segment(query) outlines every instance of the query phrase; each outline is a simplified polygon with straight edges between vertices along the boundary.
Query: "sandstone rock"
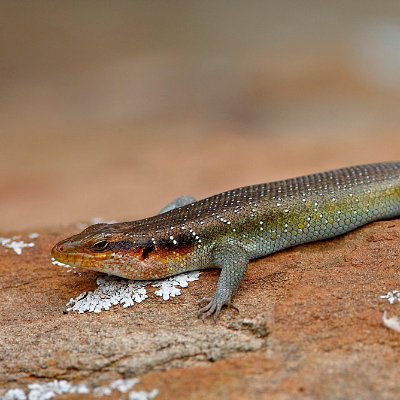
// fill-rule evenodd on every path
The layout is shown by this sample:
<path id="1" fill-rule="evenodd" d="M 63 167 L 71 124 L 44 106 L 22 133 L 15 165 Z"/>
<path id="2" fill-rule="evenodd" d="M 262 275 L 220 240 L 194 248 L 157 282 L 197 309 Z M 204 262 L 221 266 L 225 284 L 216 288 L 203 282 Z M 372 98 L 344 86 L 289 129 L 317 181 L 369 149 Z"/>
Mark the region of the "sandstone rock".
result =
<path id="1" fill-rule="evenodd" d="M 152 295 L 144 302 L 125 309 L 119 306 L 97 314 L 62 313 L 69 299 L 84 291 L 93 290 L 99 273 L 89 272 L 73 273 L 50 263 L 50 249 L 55 242 L 70 233 L 72 229 L 57 228 L 39 230 L 39 238 L 29 239 L 28 232 L 0 232 L 1 237 L 21 236 L 22 240 L 35 243 L 34 247 L 24 248 L 20 256 L 9 248 L 0 247 L 0 392 L 13 388 L 25 388 L 28 383 L 60 379 L 97 386 L 113 379 L 139 377 L 142 390 L 159 389 L 158 399 L 259 399 L 319 398 L 328 399 L 351 398 L 396 398 L 400 390 L 400 371 L 399 364 L 400 334 L 382 325 L 382 314 L 386 309 L 389 316 L 400 316 L 400 304 L 389 305 L 381 296 L 392 290 L 400 289 L 400 219 L 374 223 L 339 238 L 296 247 L 252 262 L 235 300 L 241 313 L 226 309 L 217 324 L 212 321 L 201 322 L 196 317 L 197 301 L 213 292 L 219 271 L 206 271 L 179 296 L 167 302 Z"/>

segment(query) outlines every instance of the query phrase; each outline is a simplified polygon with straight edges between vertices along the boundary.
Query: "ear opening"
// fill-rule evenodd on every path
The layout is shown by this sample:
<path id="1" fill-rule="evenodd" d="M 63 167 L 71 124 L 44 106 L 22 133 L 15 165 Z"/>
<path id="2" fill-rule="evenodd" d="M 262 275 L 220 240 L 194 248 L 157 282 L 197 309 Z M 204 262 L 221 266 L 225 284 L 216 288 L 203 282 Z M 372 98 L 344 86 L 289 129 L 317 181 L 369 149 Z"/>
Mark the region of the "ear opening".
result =
<path id="1" fill-rule="evenodd" d="M 145 246 L 142 253 L 142 259 L 145 260 L 150 254 L 152 252 L 155 250 L 155 246 L 154 243 L 151 242 L 146 245 Z"/>

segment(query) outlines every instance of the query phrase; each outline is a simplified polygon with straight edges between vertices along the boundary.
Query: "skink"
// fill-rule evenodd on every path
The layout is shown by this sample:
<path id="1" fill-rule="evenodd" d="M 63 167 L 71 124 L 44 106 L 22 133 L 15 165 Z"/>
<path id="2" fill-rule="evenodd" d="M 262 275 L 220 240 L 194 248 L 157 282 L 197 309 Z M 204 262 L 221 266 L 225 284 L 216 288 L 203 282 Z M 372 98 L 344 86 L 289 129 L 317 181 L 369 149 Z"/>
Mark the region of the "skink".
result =
<path id="1" fill-rule="evenodd" d="M 350 167 L 276 182 L 254 185 L 232 190 L 198 201 L 190 197 L 181 197 L 166 207 L 156 216 L 132 222 L 92 225 L 80 233 L 56 244 L 52 250 L 53 257 L 62 263 L 107 273 L 134 280 L 145 280 L 158 279 L 197 269 L 220 268 L 221 272 L 215 293 L 212 297 L 201 300 L 207 304 L 199 310 L 199 317 L 204 318 L 212 315 L 217 318 L 223 306 L 230 304 L 233 296 L 240 284 L 250 260 L 267 255 L 298 244 L 329 238 L 345 233 L 373 221 L 400 216 L 400 161 Z"/>

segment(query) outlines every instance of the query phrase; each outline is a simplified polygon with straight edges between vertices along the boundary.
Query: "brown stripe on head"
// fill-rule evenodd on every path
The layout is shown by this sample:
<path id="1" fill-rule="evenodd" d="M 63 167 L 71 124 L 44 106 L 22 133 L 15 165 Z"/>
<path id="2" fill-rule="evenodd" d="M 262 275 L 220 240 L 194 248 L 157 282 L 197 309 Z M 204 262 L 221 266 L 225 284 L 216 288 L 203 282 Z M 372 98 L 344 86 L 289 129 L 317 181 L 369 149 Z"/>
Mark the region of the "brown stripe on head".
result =
<path id="1" fill-rule="evenodd" d="M 171 261 L 171 259 L 180 259 L 193 250 L 194 241 L 185 239 L 180 240 L 180 245 L 174 243 L 170 240 L 164 239 L 160 239 L 156 241 L 150 240 L 145 241 L 129 240 L 125 237 L 121 237 L 116 240 L 113 237 L 113 240 L 108 242 L 107 251 L 118 254 L 124 255 L 124 257 L 132 257 L 144 262 L 147 260 L 156 259 L 160 261 Z"/>
<path id="2" fill-rule="evenodd" d="M 113 225 L 100 224 L 89 227 L 79 234 L 59 242 L 52 250 L 53 257 L 60 262 L 76 266 L 108 273 L 132 279 L 153 279 L 174 275 L 177 266 L 184 267 L 186 255 L 193 250 L 194 240 L 190 237 L 184 236 L 171 240 L 164 238 L 143 237 L 143 233 L 127 233 L 121 230 L 121 226 L 117 224 Z"/>

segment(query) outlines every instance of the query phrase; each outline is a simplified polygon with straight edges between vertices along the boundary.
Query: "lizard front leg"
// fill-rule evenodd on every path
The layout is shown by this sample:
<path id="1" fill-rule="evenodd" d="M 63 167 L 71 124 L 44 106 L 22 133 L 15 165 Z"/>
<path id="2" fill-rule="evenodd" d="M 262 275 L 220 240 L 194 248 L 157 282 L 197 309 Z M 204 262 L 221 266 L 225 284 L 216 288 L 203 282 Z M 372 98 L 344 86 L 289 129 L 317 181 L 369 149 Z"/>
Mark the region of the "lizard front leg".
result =
<path id="1" fill-rule="evenodd" d="M 221 268 L 221 273 L 218 282 L 216 291 L 213 297 L 202 299 L 201 302 L 208 302 L 208 304 L 200 309 L 198 313 L 199 318 L 204 319 L 212 315 L 217 320 L 221 310 L 224 305 L 231 305 L 231 301 L 234 294 L 240 285 L 249 263 L 249 258 L 245 250 L 239 244 L 233 243 L 227 243 L 229 244 L 218 245 L 213 251 L 213 262 L 215 266 Z"/>
<path id="2" fill-rule="evenodd" d="M 162 209 L 160 210 L 159 214 L 162 214 L 177 208 L 193 203 L 197 201 L 194 197 L 190 196 L 181 196 L 168 204 Z"/>

